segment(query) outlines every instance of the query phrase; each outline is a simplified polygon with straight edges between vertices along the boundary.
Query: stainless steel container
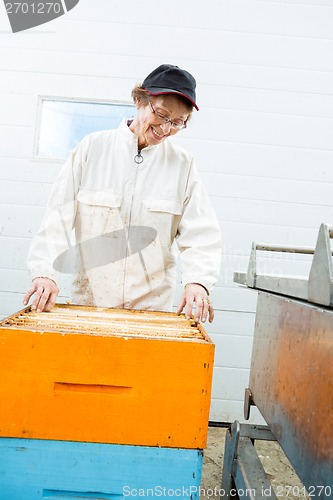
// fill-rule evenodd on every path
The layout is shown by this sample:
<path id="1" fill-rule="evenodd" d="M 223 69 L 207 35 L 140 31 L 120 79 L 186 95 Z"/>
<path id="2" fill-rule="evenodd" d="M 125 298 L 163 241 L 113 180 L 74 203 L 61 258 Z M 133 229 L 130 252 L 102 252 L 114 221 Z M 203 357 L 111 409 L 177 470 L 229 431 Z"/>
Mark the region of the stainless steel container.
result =
<path id="1" fill-rule="evenodd" d="M 268 480 L 253 447 L 254 439 L 274 439 L 278 441 L 304 485 L 304 490 L 311 498 L 326 499 L 333 497 L 333 271 L 331 241 L 333 237 L 333 227 L 323 223 L 320 228 L 315 249 L 266 245 L 254 243 L 247 273 L 235 273 L 234 282 L 259 290 L 257 306 L 249 385 L 245 393 L 244 415 L 248 420 L 251 404 L 257 407 L 267 423 L 267 428 L 261 429 L 236 423 L 231 428 L 227 437 L 222 486 L 225 490 L 224 498 L 229 498 L 232 485 L 253 491 L 246 498 L 265 498 L 264 492 L 268 485 Z M 257 250 L 279 252 L 314 254 L 309 276 L 305 278 L 257 274 Z"/>

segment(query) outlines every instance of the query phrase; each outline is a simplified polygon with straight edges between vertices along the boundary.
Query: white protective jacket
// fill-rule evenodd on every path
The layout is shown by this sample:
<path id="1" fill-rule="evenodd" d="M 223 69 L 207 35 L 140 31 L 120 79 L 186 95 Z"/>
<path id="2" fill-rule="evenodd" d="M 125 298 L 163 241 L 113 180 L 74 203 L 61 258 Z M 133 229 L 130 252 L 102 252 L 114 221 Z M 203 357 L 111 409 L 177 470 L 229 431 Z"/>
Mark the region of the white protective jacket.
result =
<path id="1" fill-rule="evenodd" d="M 73 152 L 65 164 L 52 190 L 44 219 L 39 231 L 33 240 L 29 253 L 28 265 L 32 278 L 40 276 L 58 280 L 58 272 L 67 272 L 74 275 L 72 302 L 77 304 L 140 309 L 171 310 L 176 279 L 175 241 L 179 247 L 183 283 L 200 283 L 209 291 L 217 281 L 220 265 L 220 232 L 218 222 L 206 193 L 199 179 L 192 157 L 179 147 L 166 140 L 162 144 L 145 148 L 142 152 L 143 163 L 137 164 L 133 159 L 138 153 L 138 140 L 124 121 L 118 129 L 94 133 L 85 137 Z M 76 236 L 73 241 L 73 228 Z"/>

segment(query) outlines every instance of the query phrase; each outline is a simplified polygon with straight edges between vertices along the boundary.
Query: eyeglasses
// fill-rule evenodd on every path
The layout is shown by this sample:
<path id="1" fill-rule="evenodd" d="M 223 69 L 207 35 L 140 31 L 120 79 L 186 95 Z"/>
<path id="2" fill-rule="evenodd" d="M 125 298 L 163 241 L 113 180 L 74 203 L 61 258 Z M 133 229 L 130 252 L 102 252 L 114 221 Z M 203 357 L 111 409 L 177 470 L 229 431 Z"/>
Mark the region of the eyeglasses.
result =
<path id="1" fill-rule="evenodd" d="M 186 128 L 186 124 L 187 120 L 185 122 L 181 120 L 177 120 L 173 121 L 171 120 L 166 116 L 155 110 L 150 100 L 149 101 L 152 113 L 155 114 L 158 119 L 165 124 L 170 124 L 171 128 L 173 128 L 177 130 L 182 130 L 180 129 Z"/>

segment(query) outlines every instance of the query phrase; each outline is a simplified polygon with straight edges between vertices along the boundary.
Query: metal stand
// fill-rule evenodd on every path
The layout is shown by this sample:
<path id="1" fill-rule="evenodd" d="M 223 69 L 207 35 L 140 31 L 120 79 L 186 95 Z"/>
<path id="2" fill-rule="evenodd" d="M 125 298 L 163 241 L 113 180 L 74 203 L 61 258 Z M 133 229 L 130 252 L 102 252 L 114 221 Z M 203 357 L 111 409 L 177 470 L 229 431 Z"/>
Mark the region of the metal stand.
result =
<path id="1" fill-rule="evenodd" d="M 226 437 L 222 481 L 221 499 L 237 498 L 262 499 L 277 499 L 253 445 L 255 439 L 277 440 L 312 499 L 325 500 L 333 495 L 333 450 L 332 433 L 333 411 L 332 403 L 333 357 L 333 267 L 331 241 L 333 237 L 333 225 L 321 224 L 315 249 L 253 243 L 247 273 L 235 273 L 234 281 L 259 291 L 256 314 L 256 323 L 253 340 L 249 387 L 245 392 L 244 417 L 249 420 L 251 406 L 256 406 L 267 423 L 267 427 L 246 425 L 235 421 L 228 430 Z M 258 250 L 264 251 L 314 254 L 308 278 L 288 276 L 263 275 L 258 273 L 256 263 Z"/>
<path id="2" fill-rule="evenodd" d="M 238 499 L 240 498 L 257 499 L 277 498 L 268 479 L 254 446 L 255 440 L 277 440 L 267 426 L 256 426 L 248 424 L 240 424 L 237 420 L 229 427 L 225 441 L 224 461 L 222 473 L 222 486 L 220 499 L 226 500 L 232 498 Z"/>

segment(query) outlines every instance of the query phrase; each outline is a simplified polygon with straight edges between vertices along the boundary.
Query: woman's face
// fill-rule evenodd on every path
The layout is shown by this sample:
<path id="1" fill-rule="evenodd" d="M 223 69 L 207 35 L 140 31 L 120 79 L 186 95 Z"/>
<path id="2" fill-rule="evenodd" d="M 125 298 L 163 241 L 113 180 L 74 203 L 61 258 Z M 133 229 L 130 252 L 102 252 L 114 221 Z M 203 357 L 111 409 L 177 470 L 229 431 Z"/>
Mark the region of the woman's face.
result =
<path id="1" fill-rule="evenodd" d="M 139 101 L 137 104 L 137 115 L 135 119 L 131 124 L 134 125 L 134 131 L 139 138 L 139 146 L 144 147 L 150 145 L 156 145 L 161 143 L 168 137 L 176 134 L 180 130 L 171 125 L 176 123 L 186 122 L 190 114 L 186 105 L 175 96 L 169 94 L 151 98 L 151 103 L 143 106 Z M 169 121 L 165 123 L 162 118 L 166 117 Z M 160 117 L 157 115 L 163 115 Z"/>

